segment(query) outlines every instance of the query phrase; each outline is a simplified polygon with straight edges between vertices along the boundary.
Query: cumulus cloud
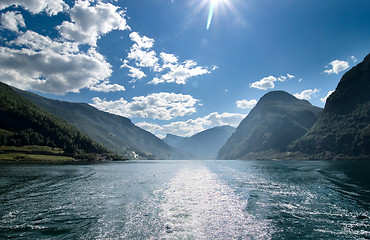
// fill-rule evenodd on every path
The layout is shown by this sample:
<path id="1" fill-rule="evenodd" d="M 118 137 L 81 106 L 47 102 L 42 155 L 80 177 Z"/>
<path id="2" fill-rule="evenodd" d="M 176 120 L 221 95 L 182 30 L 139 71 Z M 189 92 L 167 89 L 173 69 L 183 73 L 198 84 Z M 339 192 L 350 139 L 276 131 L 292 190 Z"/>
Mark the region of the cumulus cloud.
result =
<path id="1" fill-rule="evenodd" d="M 162 52 L 160 54 L 161 59 L 163 60 L 164 64 L 169 64 L 167 63 L 173 64 L 178 62 L 178 58 L 173 54 L 169 54 Z"/>
<path id="2" fill-rule="evenodd" d="M 137 32 L 132 32 L 129 36 L 131 37 L 130 38 L 134 43 L 130 49 L 130 51 L 127 58 L 136 62 L 136 65 L 140 67 L 147 67 L 152 69 L 156 72 L 162 71 L 161 70 L 158 61 L 159 60 L 154 50 L 149 50 L 153 47 L 154 43 L 154 39 L 149 38 L 145 36 L 141 37 Z"/>
<path id="3" fill-rule="evenodd" d="M 256 88 L 261 90 L 265 90 L 274 88 L 275 86 L 274 82 L 277 81 L 277 78 L 273 76 L 268 76 L 270 77 L 265 77 L 258 81 L 251 83 L 250 86 L 252 88 Z"/>
<path id="4" fill-rule="evenodd" d="M 160 125 L 151 123 L 144 122 L 138 123 L 136 125 L 158 136 L 163 136 L 169 133 L 174 134 L 179 136 L 188 137 L 205 130 L 213 127 L 227 125 L 237 127 L 239 124 L 247 115 L 243 114 L 233 113 L 223 113 L 214 112 L 206 116 L 195 119 L 190 119 L 186 121 L 179 121 L 164 125 Z"/>
<path id="5" fill-rule="evenodd" d="M 49 16 L 55 15 L 69 8 L 67 4 L 62 0 L 1 0 L 0 3 L 0 10 L 2 10 L 8 7 L 13 6 L 18 7 L 22 7 L 27 10 L 34 14 L 37 14 L 45 11 Z"/>
<path id="6" fill-rule="evenodd" d="M 200 101 L 189 95 L 162 92 L 160 93 L 155 93 L 145 96 L 133 97 L 131 103 L 122 98 L 114 101 L 109 101 L 96 97 L 92 99 L 93 103 L 91 105 L 100 110 L 130 118 L 147 118 L 165 120 L 170 120 L 174 118 L 190 115 L 196 112 L 196 104 Z"/>
<path id="7" fill-rule="evenodd" d="M 3 13 L 1 16 L 1 24 L 3 28 L 8 29 L 12 31 L 18 32 L 19 30 L 18 26 L 19 27 L 26 27 L 23 16 L 18 12 L 10 11 L 9 12 Z"/>
<path id="8" fill-rule="evenodd" d="M 333 74 L 339 74 L 339 72 L 344 71 L 350 67 L 348 62 L 346 61 L 335 60 L 330 63 L 329 64 L 331 68 L 324 71 L 324 73 L 327 73 L 328 75 Z"/>
<path id="9" fill-rule="evenodd" d="M 133 75 L 133 71 L 140 73 L 128 65 L 129 60 L 134 61 L 137 67 L 149 68 L 155 72 L 165 72 L 160 76 L 155 77 L 148 83 L 155 85 L 161 83 L 167 83 L 186 84 L 189 78 L 206 74 L 211 72 L 208 68 L 200 66 L 193 60 L 186 60 L 182 63 L 178 63 L 178 57 L 172 54 L 161 52 L 158 59 L 156 52 L 152 50 L 155 40 L 145 36 L 141 36 L 136 32 L 132 32 L 129 37 L 134 43 L 131 48 L 127 58 L 124 62 L 123 66 L 129 68 L 131 76 Z M 139 76 L 144 77 L 146 76 L 142 70 Z M 212 71 L 217 69 L 217 66 L 213 66 Z M 161 59 L 163 63 L 159 63 Z"/>
<path id="10" fill-rule="evenodd" d="M 236 101 L 237 108 L 244 109 L 250 109 L 254 107 L 257 103 L 257 100 L 253 99 L 254 100 L 249 100 L 249 101 L 245 99 L 244 99 L 240 101 Z"/>
<path id="11" fill-rule="evenodd" d="M 99 2 L 96 5 L 92 6 L 90 1 L 84 1 L 78 0 L 70 11 L 71 22 L 65 21 L 59 26 L 57 28 L 63 38 L 74 41 L 81 44 L 88 44 L 95 47 L 97 40 L 102 36 L 114 30 L 124 30 L 129 29 L 125 18 L 125 12 L 112 4 Z"/>
<path id="12" fill-rule="evenodd" d="M 93 91 L 104 92 L 110 92 L 125 91 L 125 87 L 118 84 L 110 84 L 109 81 L 105 81 L 99 84 L 94 86 L 90 86 L 89 89 Z"/>
<path id="13" fill-rule="evenodd" d="M 128 68 L 130 73 L 127 75 L 130 76 L 132 78 L 133 78 L 130 82 L 130 83 L 134 83 L 138 80 L 142 79 L 142 78 L 146 77 L 146 74 L 138 68 L 133 67 L 129 65 L 128 64 L 128 60 L 124 60 L 124 64 L 120 67 L 123 68 Z"/>
<path id="14" fill-rule="evenodd" d="M 321 102 L 326 103 L 327 98 L 335 91 L 329 91 L 327 95 L 323 98 L 320 99 Z"/>
<path id="15" fill-rule="evenodd" d="M 319 90 L 317 89 L 311 90 L 313 89 L 307 89 L 309 90 L 305 90 L 300 93 L 298 93 L 294 94 L 295 97 L 299 99 L 308 100 L 310 100 L 312 95 L 319 92 Z"/>
<path id="16" fill-rule="evenodd" d="M 159 78 L 155 78 L 151 81 L 148 83 L 155 85 L 161 83 L 167 83 L 186 84 L 188 79 L 192 77 L 198 76 L 210 73 L 210 71 L 206 68 L 200 67 L 202 66 L 197 66 L 196 62 L 191 60 L 187 60 L 182 64 L 167 64 L 166 67 L 170 69 L 170 71 Z"/>
<path id="17" fill-rule="evenodd" d="M 91 48 L 86 52 L 81 51 L 76 43 L 59 41 L 54 40 L 31 31 L 28 31 L 8 44 L 17 48 L 0 47 L 0 77 L 2 81 L 19 88 L 24 89 L 30 89 L 43 92 L 58 94 L 63 94 L 67 92 L 78 92 L 83 88 L 92 88 L 100 86 L 102 90 L 104 85 L 99 85 L 110 76 L 112 71 L 110 65 L 101 54 L 97 52 L 95 48 Z M 113 87 L 110 89 L 119 88 L 118 86 Z"/>
<path id="18" fill-rule="evenodd" d="M 284 82 L 287 80 L 295 78 L 295 76 L 290 74 L 286 74 L 288 75 L 282 75 L 279 77 L 271 76 L 265 77 L 258 81 L 251 83 L 250 86 L 252 88 L 256 88 L 262 90 L 273 89 L 275 86 L 274 82 L 278 81 L 280 82 Z"/>

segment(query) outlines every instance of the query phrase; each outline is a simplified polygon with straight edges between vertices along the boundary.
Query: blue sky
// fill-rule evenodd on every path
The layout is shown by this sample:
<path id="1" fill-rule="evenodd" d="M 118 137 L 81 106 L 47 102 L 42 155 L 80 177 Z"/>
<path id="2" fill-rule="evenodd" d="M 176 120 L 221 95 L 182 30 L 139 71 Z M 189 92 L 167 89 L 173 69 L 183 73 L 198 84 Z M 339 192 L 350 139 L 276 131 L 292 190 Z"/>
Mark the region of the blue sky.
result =
<path id="1" fill-rule="evenodd" d="M 300 98 L 309 100 L 313 105 L 323 107 L 328 93 L 334 90 L 342 75 L 366 56 L 370 50 L 370 1 L 364 0 L 175 0 L 72 1 L 68 0 L 1 0 L 0 5 L 0 81 L 50 98 L 75 102 L 86 102 L 102 110 L 130 118 L 135 124 L 161 137 L 169 133 L 187 136 L 215 126 L 228 124 L 236 127 L 263 95 L 272 90 L 284 90 Z M 207 25 L 212 4 L 214 9 L 208 30 Z"/>

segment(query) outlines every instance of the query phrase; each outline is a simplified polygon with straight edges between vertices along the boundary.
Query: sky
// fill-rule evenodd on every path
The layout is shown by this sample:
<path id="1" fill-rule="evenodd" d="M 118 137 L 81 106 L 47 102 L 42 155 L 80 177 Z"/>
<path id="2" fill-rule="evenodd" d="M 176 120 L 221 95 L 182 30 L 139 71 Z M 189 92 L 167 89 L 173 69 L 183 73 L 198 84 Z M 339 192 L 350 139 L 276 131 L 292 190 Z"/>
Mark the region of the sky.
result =
<path id="1" fill-rule="evenodd" d="M 186 137 L 215 126 L 228 125 L 236 127 L 263 95 L 270 91 L 284 90 L 301 99 L 306 99 L 316 106 L 324 107 L 326 98 L 334 91 L 343 74 L 361 61 L 370 51 L 370 0 L 137 0 L 98 0 L 94 1 L 50 0 L 0 0 L 0 81 L 19 88 L 53 99 L 87 103 L 101 110 L 129 118 L 138 126 L 145 129 L 162 138 L 168 133 Z"/>

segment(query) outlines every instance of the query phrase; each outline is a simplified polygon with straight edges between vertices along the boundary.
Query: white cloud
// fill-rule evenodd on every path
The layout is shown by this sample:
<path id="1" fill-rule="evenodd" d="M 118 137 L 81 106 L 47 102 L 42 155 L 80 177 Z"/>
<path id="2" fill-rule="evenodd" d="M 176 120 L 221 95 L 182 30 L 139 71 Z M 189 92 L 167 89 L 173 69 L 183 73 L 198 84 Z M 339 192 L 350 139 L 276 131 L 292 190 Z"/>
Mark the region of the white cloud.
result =
<path id="1" fill-rule="evenodd" d="M 359 60 L 354 56 L 352 56 L 351 55 L 350 60 L 354 62 L 352 63 L 355 63 Z"/>
<path id="2" fill-rule="evenodd" d="M 200 101 L 189 95 L 162 92 L 160 93 L 155 93 L 145 96 L 133 97 L 131 103 L 122 98 L 115 101 L 109 101 L 103 100 L 97 97 L 93 98 L 93 106 L 100 110 L 130 118 L 148 118 L 164 120 L 170 120 L 174 118 L 190 115 L 196 112 L 196 104 Z"/>
<path id="3" fill-rule="evenodd" d="M 331 69 L 328 69 L 323 72 L 329 74 L 327 75 L 334 74 L 339 74 L 339 72 L 343 71 L 349 68 L 350 67 L 348 62 L 346 61 L 334 60 L 329 64 L 331 67 Z"/>
<path id="4" fill-rule="evenodd" d="M 141 36 L 136 32 L 132 32 L 130 35 L 131 40 L 134 41 L 127 58 L 124 62 L 124 66 L 130 69 L 132 68 L 127 65 L 129 59 L 135 61 L 136 66 L 141 67 L 149 68 L 155 72 L 161 72 L 167 70 L 169 70 L 160 76 L 154 77 L 148 84 L 171 83 L 182 84 L 186 84 L 189 78 L 206 74 L 211 72 L 205 67 L 197 66 L 196 62 L 192 60 L 187 60 L 180 64 L 178 62 L 178 57 L 173 54 L 169 54 L 164 52 L 159 53 L 160 58 L 164 63 L 161 65 L 158 58 L 156 52 L 152 48 L 155 42 L 154 39 L 149 38 L 145 36 Z M 213 66 L 212 71 L 217 69 L 217 66 Z M 145 77 L 144 71 L 139 75 Z"/>
<path id="5" fill-rule="evenodd" d="M 281 76 L 276 79 L 281 82 L 282 82 L 286 81 L 287 77 L 285 76 Z"/>
<path id="6" fill-rule="evenodd" d="M 10 11 L 9 12 L 3 13 L 1 16 L 1 23 L 2 27 L 13 31 L 18 32 L 19 30 L 18 26 L 19 27 L 26 27 L 23 16 L 18 12 Z"/>
<path id="7" fill-rule="evenodd" d="M 118 84 L 110 84 L 109 81 L 105 81 L 97 85 L 89 87 L 90 90 L 100 92 L 110 92 L 125 91 L 125 87 Z"/>
<path id="8" fill-rule="evenodd" d="M 313 89 L 307 89 L 309 90 L 305 90 L 300 93 L 298 93 L 294 94 L 295 97 L 299 99 L 309 100 L 311 99 L 311 95 L 312 95 L 319 92 L 319 90 L 317 89 L 311 90 Z"/>
<path id="9" fill-rule="evenodd" d="M 68 54 L 77 53 L 79 52 L 79 48 L 77 44 L 72 42 L 60 41 L 55 41 L 49 38 L 32 31 L 28 31 L 23 34 L 13 41 L 9 42 L 12 45 L 24 47 L 28 48 L 28 49 L 36 52 L 43 51 L 50 51 L 62 54 Z"/>
<path id="10" fill-rule="evenodd" d="M 170 64 L 166 65 L 170 70 L 169 72 L 161 76 L 161 78 L 154 78 L 151 82 L 150 80 L 149 84 L 153 84 L 155 85 L 161 83 L 167 83 L 186 84 L 188 79 L 192 77 L 198 76 L 210 73 L 210 71 L 206 68 L 200 67 L 202 66 L 197 66 L 196 62 L 191 60 L 187 60 L 182 64 Z"/>
<path id="11" fill-rule="evenodd" d="M 171 63 L 173 64 L 178 62 L 178 58 L 173 54 L 169 54 L 162 52 L 161 51 L 160 56 L 162 59 L 165 65 L 166 64 Z"/>
<path id="12" fill-rule="evenodd" d="M 130 51 L 127 58 L 136 61 L 136 65 L 142 67 L 148 67 L 152 69 L 157 72 L 161 71 L 160 65 L 158 63 L 158 57 L 156 57 L 156 55 L 155 51 L 151 50 L 149 50 L 153 47 L 154 43 L 154 39 L 149 38 L 145 36 L 141 37 L 137 32 L 133 32 L 129 35 L 131 39 L 131 40 L 135 42 L 130 49 Z"/>
<path id="13" fill-rule="evenodd" d="M 327 95 L 323 98 L 320 99 L 321 102 L 326 103 L 327 98 L 335 91 L 329 91 Z"/>
<path id="14" fill-rule="evenodd" d="M 292 79 L 296 77 L 295 76 L 290 74 L 285 75 L 281 75 L 280 77 L 276 77 L 272 76 L 265 77 L 258 81 L 251 83 L 250 86 L 252 88 L 256 88 L 262 90 L 273 89 L 275 86 L 274 82 L 278 81 L 280 82 L 284 82 L 288 79 Z"/>
<path id="15" fill-rule="evenodd" d="M 30 89 L 42 92 L 58 94 L 63 94 L 67 92 L 79 92 L 80 89 L 93 87 L 98 85 L 103 81 L 110 77 L 112 71 L 110 65 L 101 54 L 98 53 L 95 48 L 91 48 L 85 53 L 80 51 L 77 44 L 70 42 L 56 41 L 28 30 L 26 33 L 20 36 L 15 40 L 8 44 L 18 48 L 0 47 L 0 77 L 2 81 L 19 88 L 24 89 Z"/>
<path id="16" fill-rule="evenodd" d="M 146 74 L 138 68 L 133 67 L 128 65 L 128 60 L 124 60 L 124 62 L 121 68 L 128 68 L 130 73 L 127 75 L 130 76 L 132 78 L 133 78 L 130 82 L 130 83 L 134 83 L 138 80 L 142 79 L 142 78 L 146 77 Z"/>
<path id="17" fill-rule="evenodd" d="M 254 99 L 249 101 L 245 99 L 244 99 L 240 101 L 236 101 L 237 108 L 244 109 L 250 109 L 254 107 L 257 103 L 257 100 Z"/>
<path id="18" fill-rule="evenodd" d="M 61 25 L 57 27 L 62 37 L 69 40 L 75 41 L 81 44 L 88 44 L 95 47 L 97 40 L 102 36 L 114 30 L 124 30 L 129 29 L 125 18 L 125 12 L 118 9 L 120 8 L 109 3 L 98 2 L 96 5 L 92 6 L 90 1 L 84 1 L 78 0 L 70 11 L 71 22 L 64 21 Z"/>
<path id="19" fill-rule="evenodd" d="M 135 42 L 135 45 L 134 43 L 133 48 L 144 49 L 149 49 L 153 47 L 155 40 L 145 36 L 141 37 L 137 32 L 131 32 L 129 36 L 131 40 Z"/>
<path id="20" fill-rule="evenodd" d="M 250 87 L 255 88 L 262 90 L 264 90 L 271 89 L 275 87 L 274 82 L 278 79 L 273 76 L 269 76 L 269 77 L 262 78 L 262 79 L 256 82 L 252 82 L 254 83 L 250 84 Z"/>
<path id="21" fill-rule="evenodd" d="M 137 123 L 136 125 L 158 136 L 163 136 L 169 133 L 174 134 L 179 136 L 188 137 L 205 130 L 213 127 L 227 125 L 237 127 L 239 124 L 247 115 L 243 114 L 233 113 L 219 113 L 215 112 L 203 117 L 195 119 L 191 119 L 184 121 L 173 122 L 169 124 L 163 125 L 154 124 L 145 122 Z"/>
<path id="22" fill-rule="evenodd" d="M 13 6 L 18 7 L 20 6 L 34 14 L 36 14 L 40 13 L 44 11 L 50 16 L 58 14 L 58 13 L 66 10 L 69 8 L 67 4 L 62 0 L 1 0 L 0 3 L 0 10 L 2 10 L 8 7 Z"/>

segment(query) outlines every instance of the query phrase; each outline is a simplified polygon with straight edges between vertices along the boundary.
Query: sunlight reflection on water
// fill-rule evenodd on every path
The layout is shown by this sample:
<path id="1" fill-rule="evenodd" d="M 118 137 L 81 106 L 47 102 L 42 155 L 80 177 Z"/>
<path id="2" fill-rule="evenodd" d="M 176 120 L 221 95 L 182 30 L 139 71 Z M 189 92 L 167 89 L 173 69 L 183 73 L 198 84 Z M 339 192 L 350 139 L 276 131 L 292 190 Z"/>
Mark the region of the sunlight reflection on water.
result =
<path id="1" fill-rule="evenodd" d="M 233 191 L 229 186 L 221 182 L 214 173 L 205 167 L 193 169 L 189 167 L 185 167 L 172 179 L 167 190 L 165 190 L 165 202 L 161 205 L 162 211 L 161 216 L 164 220 L 166 225 L 166 231 L 163 237 L 165 239 L 216 239 L 221 236 L 225 239 L 236 239 L 241 236 L 248 239 L 269 239 L 273 232 L 268 220 L 262 221 L 256 219 L 243 211 L 246 205 Z"/>

